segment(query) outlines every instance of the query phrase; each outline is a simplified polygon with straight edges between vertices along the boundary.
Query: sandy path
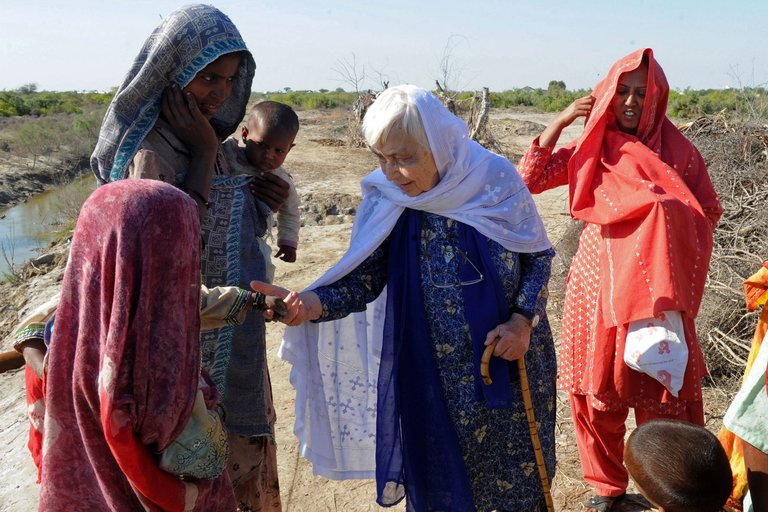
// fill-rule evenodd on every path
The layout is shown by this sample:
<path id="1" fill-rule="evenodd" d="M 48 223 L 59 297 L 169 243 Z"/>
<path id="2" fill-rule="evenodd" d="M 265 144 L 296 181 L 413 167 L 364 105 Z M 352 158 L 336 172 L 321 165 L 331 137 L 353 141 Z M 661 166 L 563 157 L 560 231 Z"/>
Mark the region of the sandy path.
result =
<path id="1" fill-rule="evenodd" d="M 312 468 L 298 453 L 297 441 L 292 432 L 294 416 L 294 391 L 289 382 L 289 365 L 276 357 L 284 327 L 274 323 L 268 327 L 268 356 L 278 417 L 276 433 L 282 498 L 285 512 L 324 511 L 363 511 L 380 509 L 375 504 L 375 487 L 372 481 L 352 481 L 336 482 L 312 475 Z M 290 154 L 286 164 L 294 176 L 301 194 L 313 193 L 320 197 L 332 194 L 359 196 L 359 180 L 376 162 L 367 150 L 333 146 L 328 140 L 345 138 L 346 120 L 341 112 L 301 112 L 302 128 L 296 149 Z M 36 510 L 38 487 L 35 483 L 35 469 L 26 449 L 27 424 L 24 397 L 23 370 L 0 374 L 0 457 L 3 462 L 0 472 L 0 511 L 27 511 Z M 346 249 L 352 224 L 340 218 L 328 218 L 325 225 L 303 227 L 298 261 L 292 265 L 277 261 L 276 283 L 294 289 L 305 287 L 336 262 Z M 575 449 L 565 400 L 559 399 L 558 438 L 559 473 L 554 485 L 557 510 L 580 510 L 581 495 L 586 492 L 574 462 Z M 492 117 L 497 136 L 518 156 L 552 116 L 545 114 L 504 112 Z M 566 224 L 566 190 L 558 189 L 537 197 L 536 201 L 553 243 L 559 239 Z M 14 312 L 7 312 L 0 322 L 15 323 Z M 574 136 L 578 129 L 571 129 L 562 140 Z M 21 299 L 17 307 L 21 308 L 26 301 Z M 404 510 L 402 505 L 392 510 Z"/>
<path id="2" fill-rule="evenodd" d="M 297 440 L 293 433 L 294 407 L 294 392 L 289 382 L 290 365 L 276 357 L 284 327 L 271 324 L 268 328 L 268 347 L 270 368 L 278 418 L 276 432 L 281 490 L 285 512 L 323 511 L 364 511 L 383 510 L 375 504 L 375 484 L 371 481 L 333 481 L 313 475 L 311 465 L 299 455 Z M 351 224 L 343 224 L 303 229 L 299 260 L 294 265 L 278 261 L 275 282 L 287 287 L 295 289 L 307 286 L 339 259 L 347 247 Z M 506 113 L 494 118 L 505 143 L 509 144 L 513 152 L 522 153 L 532 138 L 528 133 L 518 135 L 513 128 L 505 130 L 511 123 L 520 132 L 519 121 L 524 120 L 523 132 L 533 128 L 539 130 L 552 118 L 549 114 Z M 567 189 L 561 188 L 535 197 L 538 209 L 547 227 L 550 238 L 555 243 L 563 233 L 567 219 Z M 314 160 L 315 151 L 289 155 L 295 160 L 286 162 L 294 172 L 300 192 L 311 191 L 321 192 L 316 188 L 317 180 L 309 177 L 321 162 Z M 559 421 L 563 427 L 560 437 L 562 448 L 574 452 L 570 421 Z M 568 510 L 565 504 L 574 501 L 567 496 L 559 497 L 557 492 L 558 510 Z M 349 149 L 346 157 L 358 157 L 363 165 L 369 155 Z M 349 191 L 349 180 L 333 180 L 335 189 L 341 182 L 345 192 Z M 563 141 L 576 135 L 579 129 L 572 129 L 563 136 Z M 564 413 L 567 409 L 567 402 L 560 400 L 559 410 Z M 578 479 L 577 475 L 562 475 L 569 480 Z M 302 248 L 312 247 L 310 258 Z M 405 510 L 403 504 L 390 510 Z M 362 177 L 358 168 L 351 173 Z M 351 192 L 357 194 L 358 188 L 356 183 Z M 321 180 L 322 186 L 328 186 L 328 180 Z"/>

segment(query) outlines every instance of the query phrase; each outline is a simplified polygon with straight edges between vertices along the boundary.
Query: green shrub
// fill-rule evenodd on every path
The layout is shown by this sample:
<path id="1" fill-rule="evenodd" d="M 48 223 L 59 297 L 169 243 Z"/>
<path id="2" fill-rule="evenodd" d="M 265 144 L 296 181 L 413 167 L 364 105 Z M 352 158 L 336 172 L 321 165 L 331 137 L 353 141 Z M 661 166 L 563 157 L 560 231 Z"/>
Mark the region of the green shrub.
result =
<path id="1" fill-rule="evenodd" d="M 356 98 L 356 93 L 335 90 L 337 91 L 320 90 L 322 91 L 295 91 L 264 93 L 254 93 L 250 96 L 252 101 L 261 100 L 269 100 L 276 101 L 287 104 L 298 110 L 326 109 L 331 108 L 351 106 Z"/>
<path id="2" fill-rule="evenodd" d="M 756 88 L 728 89 L 712 89 L 698 90 L 686 89 L 682 91 L 670 91 L 668 111 L 669 115 L 677 118 L 690 119 L 705 115 L 709 115 L 721 112 L 728 117 L 741 116 L 755 116 L 764 117 L 767 111 L 766 97 L 768 91 L 760 86 Z"/>
<path id="3" fill-rule="evenodd" d="M 0 91 L 0 117 L 8 117 L 29 115 L 42 116 L 64 113 L 81 113 L 87 110 L 108 105 L 114 95 L 114 91 L 109 93 L 95 92 L 82 92 L 66 91 L 62 92 L 46 91 L 37 91 L 35 84 L 28 84 L 16 90 L 10 91 Z"/>
<path id="4" fill-rule="evenodd" d="M 104 107 L 84 113 L 71 113 L 51 115 L 39 117 L 31 116 L 20 117 L 18 121 L 4 128 L 0 133 L 1 137 L 14 155 L 31 159 L 31 168 L 34 169 L 40 156 L 44 156 L 59 152 L 59 157 L 64 160 L 79 160 L 90 155 L 97 141 L 99 127 L 104 114 Z"/>
<path id="5" fill-rule="evenodd" d="M 579 97 L 589 94 L 589 90 L 566 91 L 564 87 L 566 85 L 561 81 L 551 81 L 547 90 L 527 87 L 518 89 L 508 90 L 496 93 L 492 92 L 491 95 L 492 106 L 498 108 L 506 108 L 520 106 L 534 107 L 547 112 L 553 112 L 562 110 Z"/>

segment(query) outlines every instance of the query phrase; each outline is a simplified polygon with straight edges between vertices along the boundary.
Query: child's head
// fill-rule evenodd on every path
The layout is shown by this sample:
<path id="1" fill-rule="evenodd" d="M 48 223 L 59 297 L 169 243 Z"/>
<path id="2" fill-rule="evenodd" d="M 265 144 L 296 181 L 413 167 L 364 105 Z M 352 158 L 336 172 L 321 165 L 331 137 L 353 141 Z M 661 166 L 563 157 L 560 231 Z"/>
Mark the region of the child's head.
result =
<path id="1" fill-rule="evenodd" d="M 638 427 L 629 437 L 624 450 L 624 460 L 629 473 L 643 494 L 665 512 L 715 512 L 721 509 L 731 492 L 732 474 L 727 456 L 716 436 L 704 428 L 687 422 L 668 420 L 653 420 Z"/>
<path id="2" fill-rule="evenodd" d="M 271 171 L 281 166 L 294 143 L 299 127 L 298 117 L 291 107 L 285 104 L 273 101 L 262 101 L 253 107 L 242 130 L 242 138 L 246 148 L 246 156 L 251 165 L 262 171 Z"/>

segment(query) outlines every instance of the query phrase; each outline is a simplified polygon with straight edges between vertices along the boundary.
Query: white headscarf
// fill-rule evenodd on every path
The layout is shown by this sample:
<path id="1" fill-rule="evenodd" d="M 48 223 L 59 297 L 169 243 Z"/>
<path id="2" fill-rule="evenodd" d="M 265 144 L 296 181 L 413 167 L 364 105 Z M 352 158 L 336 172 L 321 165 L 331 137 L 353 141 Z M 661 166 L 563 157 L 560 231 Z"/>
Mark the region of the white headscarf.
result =
<path id="1" fill-rule="evenodd" d="M 531 195 L 512 164 L 506 159 L 487 150 L 469 138 L 466 124 L 447 110 L 429 91 L 410 85 L 400 85 L 381 94 L 403 91 L 418 110 L 440 177 L 435 187 L 414 197 L 408 196 L 395 184 L 387 180 L 380 167 L 362 180 L 362 198 L 353 228 L 350 246 L 343 258 L 308 288 L 331 284 L 354 270 L 387 238 L 405 208 L 420 210 L 444 216 L 466 224 L 513 252 L 530 253 L 544 251 L 551 246 Z M 297 392 L 295 432 L 299 438 L 301 452 L 314 466 L 314 473 L 336 479 L 375 477 L 375 437 L 376 385 L 386 298 L 386 289 L 364 312 L 352 314 L 340 320 L 318 323 L 307 323 L 286 329 L 279 356 L 292 364 L 291 380 Z"/>

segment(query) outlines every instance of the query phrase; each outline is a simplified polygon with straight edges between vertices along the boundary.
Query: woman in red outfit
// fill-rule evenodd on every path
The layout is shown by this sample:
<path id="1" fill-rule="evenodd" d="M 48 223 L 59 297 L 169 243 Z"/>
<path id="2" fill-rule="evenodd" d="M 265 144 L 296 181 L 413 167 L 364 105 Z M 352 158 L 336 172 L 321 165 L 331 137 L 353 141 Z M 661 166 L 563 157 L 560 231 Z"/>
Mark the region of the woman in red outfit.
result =
<path id="1" fill-rule="evenodd" d="M 707 372 L 693 323 L 700 303 L 712 248 L 712 232 L 722 212 L 701 155 L 666 116 L 669 85 L 650 48 L 636 51 L 616 62 L 590 96 L 577 99 L 556 118 L 532 144 L 518 167 L 532 194 L 568 184 L 571 217 L 584 222 L 578 250 L 571 265 L 566 292 L 559 360 L 560 387 L 569 392 L 584 478 L 597 492 L 587 504 L 588 511 L 608 511 L 624 497 L 629 477 L 623 465 L 623 445 L 628 409 L 633 407 L 638 425 L 653 418 L 673 418 L 704 425 L 701 379 Z M 671 388 L 650 375 L 628 368 L 623 356 L 628 330 L 637 322 L 654 323 L 669 316 L 679 317 L 679 337 L 688 350 L 687 362 L 682 362 L 680 388 Z M 580 117 L 587 117 L 582 135 L 558 151 L 553 151 L 562 130 Z"/>

